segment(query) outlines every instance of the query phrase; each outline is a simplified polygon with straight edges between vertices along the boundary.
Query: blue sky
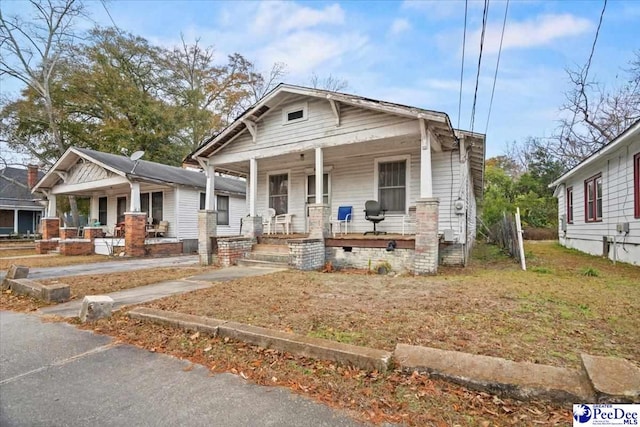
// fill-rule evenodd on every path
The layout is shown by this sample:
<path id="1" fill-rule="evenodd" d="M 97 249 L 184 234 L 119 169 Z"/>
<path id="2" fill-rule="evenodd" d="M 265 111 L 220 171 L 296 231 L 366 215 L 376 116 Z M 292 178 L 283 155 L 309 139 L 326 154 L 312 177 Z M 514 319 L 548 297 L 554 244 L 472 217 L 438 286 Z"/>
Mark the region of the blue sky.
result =
<path id="1" fill-rule="evenodd" d="M 454 124 L 469 130 L 484 2 L 469 1 L 466 53 L 461 116 L 457 118 L 464 14 L 464 1 L 318 2 L 136 1 L 113 0 L 105 3 L 114 21 L 122 29 L 145 37 L 154 43 L 170 47 L 178 43 L 182 32 L 189 42 L 200 37 L 202 45 L 213 45 L 221 63 L 227 54 L 238 52 L 256 63 L 260 70 L 268 71 L 275 61 L 286 62 L 288 73 L 284 79 L 288 83 L 308 85 L 312 72 L 322 77 L 330 74 L 350 83 L 345 92 L 446 112 Z M 555 129 L 568 84 L 565 69 L 583 65 L 588 57 L 602 6 L 602 1 L 511 1 L 490 123 L 487 130 L 487 116 L 505 6 L 505 1 L 491 0 L 489 9 L 474 128 L 478 132 L 487 132 L 487 157 L 503 154 L 507 143 L 531 136 L 549 136 Z M 610 0 L 607 6 L 590 73 L 593 78 L 612 88 L 622 83 L 622 70 L 640 46 L 640 2 Z M 88 5 L 91 18 L 101 25 L 112 25 L 102 3 L 92 0 Z M 10 14 L 25 6 L 21 1 L 4 1 L 2 8 Z"/>

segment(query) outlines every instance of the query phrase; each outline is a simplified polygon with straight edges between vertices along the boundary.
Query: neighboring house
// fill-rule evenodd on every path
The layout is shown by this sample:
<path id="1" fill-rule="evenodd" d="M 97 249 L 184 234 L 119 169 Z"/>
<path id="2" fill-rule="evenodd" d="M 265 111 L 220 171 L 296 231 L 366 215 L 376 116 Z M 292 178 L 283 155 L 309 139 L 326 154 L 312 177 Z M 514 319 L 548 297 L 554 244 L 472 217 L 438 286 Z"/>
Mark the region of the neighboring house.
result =
<path id="1" fill-rule="evenodd" d="M 133 161 L 128 157 L 81 148 L 72 147 L 68 149 L 33 189 L 44 192 L 49 202 L 47 216 L 56 216 L 56 197 L 69 195 L 90 198 L 90 208 L 89 219 L 90 225 L 97 221 L 109 235 L 117 224 L 124 221 L 124 213 L 131 211 L 147 212 L 149 223 L 157 224 L 161 221 L 167 221 L 170 225 L 164 237 L 185 241 L 197 242 L 198 210 L 203 207 L 206 181 L 205 175 L 200 172 L 143 160 Z M 246 182 L 237 178 L 217 177 L 215 187 L 218 210 L 218 219 L 221 235 L 239 235 L 241 218 L 246 214 Z"/>
<path id="2" fill-rule="evenodd" d="M 44 211 L 44 205 L 40 194 L 32 194 L 31 190 L 36 183 L 43 175 L 36 167 L 31 165 L 26 169 L 7 167 L 0 170 L 0 236 L 19 234 L 32 234 L 36 232 L 39 221 Z"/>
<path id="3" fill-rule="evenodd" d="M 552 183 L 549 187 L 555 187 L 554 196 L 558 198 L 559 228 L 559 240 L 562 245 L 595 255 L 607 256 L 611 259 L 640 265 L 640 121 L 637 121 L 620 135 Z"/>
<path id="4" fill-rule="evenodd" d="M 453 129 L 448 114 L 324 90 L 280 84 L 224 130 L 203 143 L 191 156 L 211 173 L 218 171 L 248 177 L 249 216 L 254 217 L 264 216 L 271 207 L 279 214 L 290 214 L 294 233 L 310 232 L 309 208 L 314 205 L 328 205 L 329 214 L 335 217 L 339 206 L 353 206 L 353 214 L 348 233 L 362 233 L 372 230 L 372 223 L 366 220 L 363 212 L 366 200 L 378 200 L 386 211 L 385 220 L 377 225 L 378 230 L 400 234 L 405 226 L 408 231 L 416 218 L 410 218 L 418 200 L 435 198 L 439 200 L 437 229 L 442 241 L 449 246 L 440 255 L 451 256 L 454 263 L 464 263 L 475 237 L 477 200 L 482 196 L 484 163 L 484 135 Z"/>

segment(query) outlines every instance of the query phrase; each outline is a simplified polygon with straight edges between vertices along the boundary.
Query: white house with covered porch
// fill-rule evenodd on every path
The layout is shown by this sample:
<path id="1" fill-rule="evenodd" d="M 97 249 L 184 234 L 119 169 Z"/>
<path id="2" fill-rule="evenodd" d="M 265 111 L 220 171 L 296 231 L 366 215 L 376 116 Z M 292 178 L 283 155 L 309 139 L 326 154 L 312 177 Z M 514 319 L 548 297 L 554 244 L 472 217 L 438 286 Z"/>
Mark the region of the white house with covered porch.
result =
<path id="1" fill-rule="evenodd" d="M 249 216 L 244 220 L 243 235 L 254 238 L 261 236 L 265 216 L 272 209 L 279 215 L 286 215 L 290 233 L 313 241 L 323 240 L 324 254 L 322 261 L 342 255 L 329 247 L 341 247 L 332 240 L 331 224 L 340 206 L 352 206 L 347 236 L 340 234 L 341 239 L 363 234 L 374 227 L 363 212 L 366 200 L 376 200 L 383 206 L 385 218 L 376 227 L 387 235 L 361 239 L 361 246 L 371 245 L 367 240 L 389 240 L 396 235 L 413 242 L 406 245 L 412 252 L 407 258 L 408 269 L 418 273 L 435 272 L 439 261 L 464 264 L 475 236 L 476 200 L 482 195 L 484 155 L 484 135 L 454 130 L 447 114 L 357 96 L 304 87 L 280 84 L 223 131 L 206 141 L 190 156 L 205 169 L 208 179 L 206 209 L 212 217 L 217 207 L 210 191 L 217 179 L 216 171 L 247 177 Z M 205 219 L 207 213 L 203 211 L 201 221 L 201 254 L 205 253 L 202 262 L 207 262 L 207 240 L 218 234 L 214 223 Z M 344 248 L 352 253 L 356 244 L 351 239 Z"/>
<path id="2" fill-rule="evenodd" d="M 202 172 L 141 160 L 135 161 L 126 156 L 75 147 L 70 147 L 36 185 L 34 190 L 45 194 L 49 203 L 43 224 L 53 217 L 57 221 L 57 197 L 71 195 L 90 199 L 89 220 L 84 229 L 94 229 L 95 251 L 99 253 L 113 249 L 113 245 L 125 247 L 125 215 L 130 212 L 143 214 L 144 236 L 150 243 L 180 242 L 183 252 L 194 252 L 197 247 L 197 232 L 198 210 L 204 207 L 206 177 Z M 217 177 L 214 195 L 217 199 L 220 235 L 238 235 L 240 228 L 240 220 L 246 213 L 246 181 L 228 177 Z"/>

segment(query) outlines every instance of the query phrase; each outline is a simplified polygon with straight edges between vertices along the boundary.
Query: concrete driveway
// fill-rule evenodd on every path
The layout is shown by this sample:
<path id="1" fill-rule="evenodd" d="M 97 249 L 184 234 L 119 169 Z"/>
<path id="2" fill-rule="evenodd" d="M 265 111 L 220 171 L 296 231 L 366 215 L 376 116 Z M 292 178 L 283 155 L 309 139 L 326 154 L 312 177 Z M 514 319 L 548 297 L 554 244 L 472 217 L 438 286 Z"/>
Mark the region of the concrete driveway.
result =
<path id="1" fill-rule="evenodd" d="M 34 268 L 29 270 L 29 278 L 35 280 L 89 274 L 105 274 L 132 271 L 148 268 L 159 267 L 157 268 L 176 266 L 182 267 L 198 265 L 198 255 L 182 255 L 184 256 L 153 258 L 123 258 L 111 261 L 42 268 Z M 6 271 L 0 271 L 0 281 L 4 278 Z"/>
<path id="2" fill-rule="evenodd" d="M 205 367 L 197 365 L 191 369 L 191 364 L 165 355 L 153 353 L 134 347 L 115 343 L 111 338 L 80 330 L 63 323 L 42 323 L 38 316 L 0 311 L 0 425 L 5 426 L 240 426 L 356 426 L 360 425 L 341 413 L 297 395 L 284 388 L 256 386 L 232 374 L 211 375 Z"/>

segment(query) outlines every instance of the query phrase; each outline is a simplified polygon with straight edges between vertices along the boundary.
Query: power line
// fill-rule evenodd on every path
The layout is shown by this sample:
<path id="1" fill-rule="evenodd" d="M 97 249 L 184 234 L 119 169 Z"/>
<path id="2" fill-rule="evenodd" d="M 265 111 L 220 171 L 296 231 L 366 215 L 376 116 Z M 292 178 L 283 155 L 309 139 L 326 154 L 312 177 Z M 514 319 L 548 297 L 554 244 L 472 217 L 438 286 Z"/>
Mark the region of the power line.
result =
<path id="1" fill-rule="evenodd" d="M 475 114 L 477 99 L 477 94 L 479 83 L 479 78 L 481 66 L 482 57 L 483 49 L 488 13 L 489 0 L 485 0 L 484 3 L 483 15 L 481 35 L 480 42 L 480 47 L 478 64 L 474 94 L 472 109 L 471 114 L 470 129 L 472 133 L 474 129 Z"/>
<path id="2" fill-rule="evenodd" d="M 501 36 L 499 48 L 496 65 L 493 84 L 490 101 L 487 119 L 485 130 L 485 136 L 487 133 L 490 119 L 496 84 L 498 71 L 499 67 L 501 53 L 506 24 L 508 10 L 509 4 L 509 0 L 507 0 L 506 3 Z"/>
<path id="3" fill-rule="evenodd" d="M 603 21 L 603 17 L 606 9 L 607 4 L 607 0 L 604 0 L 603 7 L 600 15 L 599 22 L 597 28 L 589 57 L 586 65 L 584 71 L 584 79 L 586 83 L 587 77 L 594 53 L 596 44 L 598 39 L 601 26 Z"/>
<path id="4" fill-rule="evenodd" d="M 121 34 L 121 31 L 115 22 L 106 5 L 105 0 L 100 0 L 101 3 L 104 9 L 112 23 L 115 29 Z"/>
<path id="5" fill-rule="evenodd" d="M 463 84 L 464 66 L 465 55 L 466 37 L 467 19 L 468 5 L 468 0 L 465 0 L 464 28 L 463 33 L 462 57 L 462 61 L 460 77 L 459 103 L 458 110 L 458 114 L 457 127 L 459 130 L 460 126 L 461 113 L 462 95 Z"/>

